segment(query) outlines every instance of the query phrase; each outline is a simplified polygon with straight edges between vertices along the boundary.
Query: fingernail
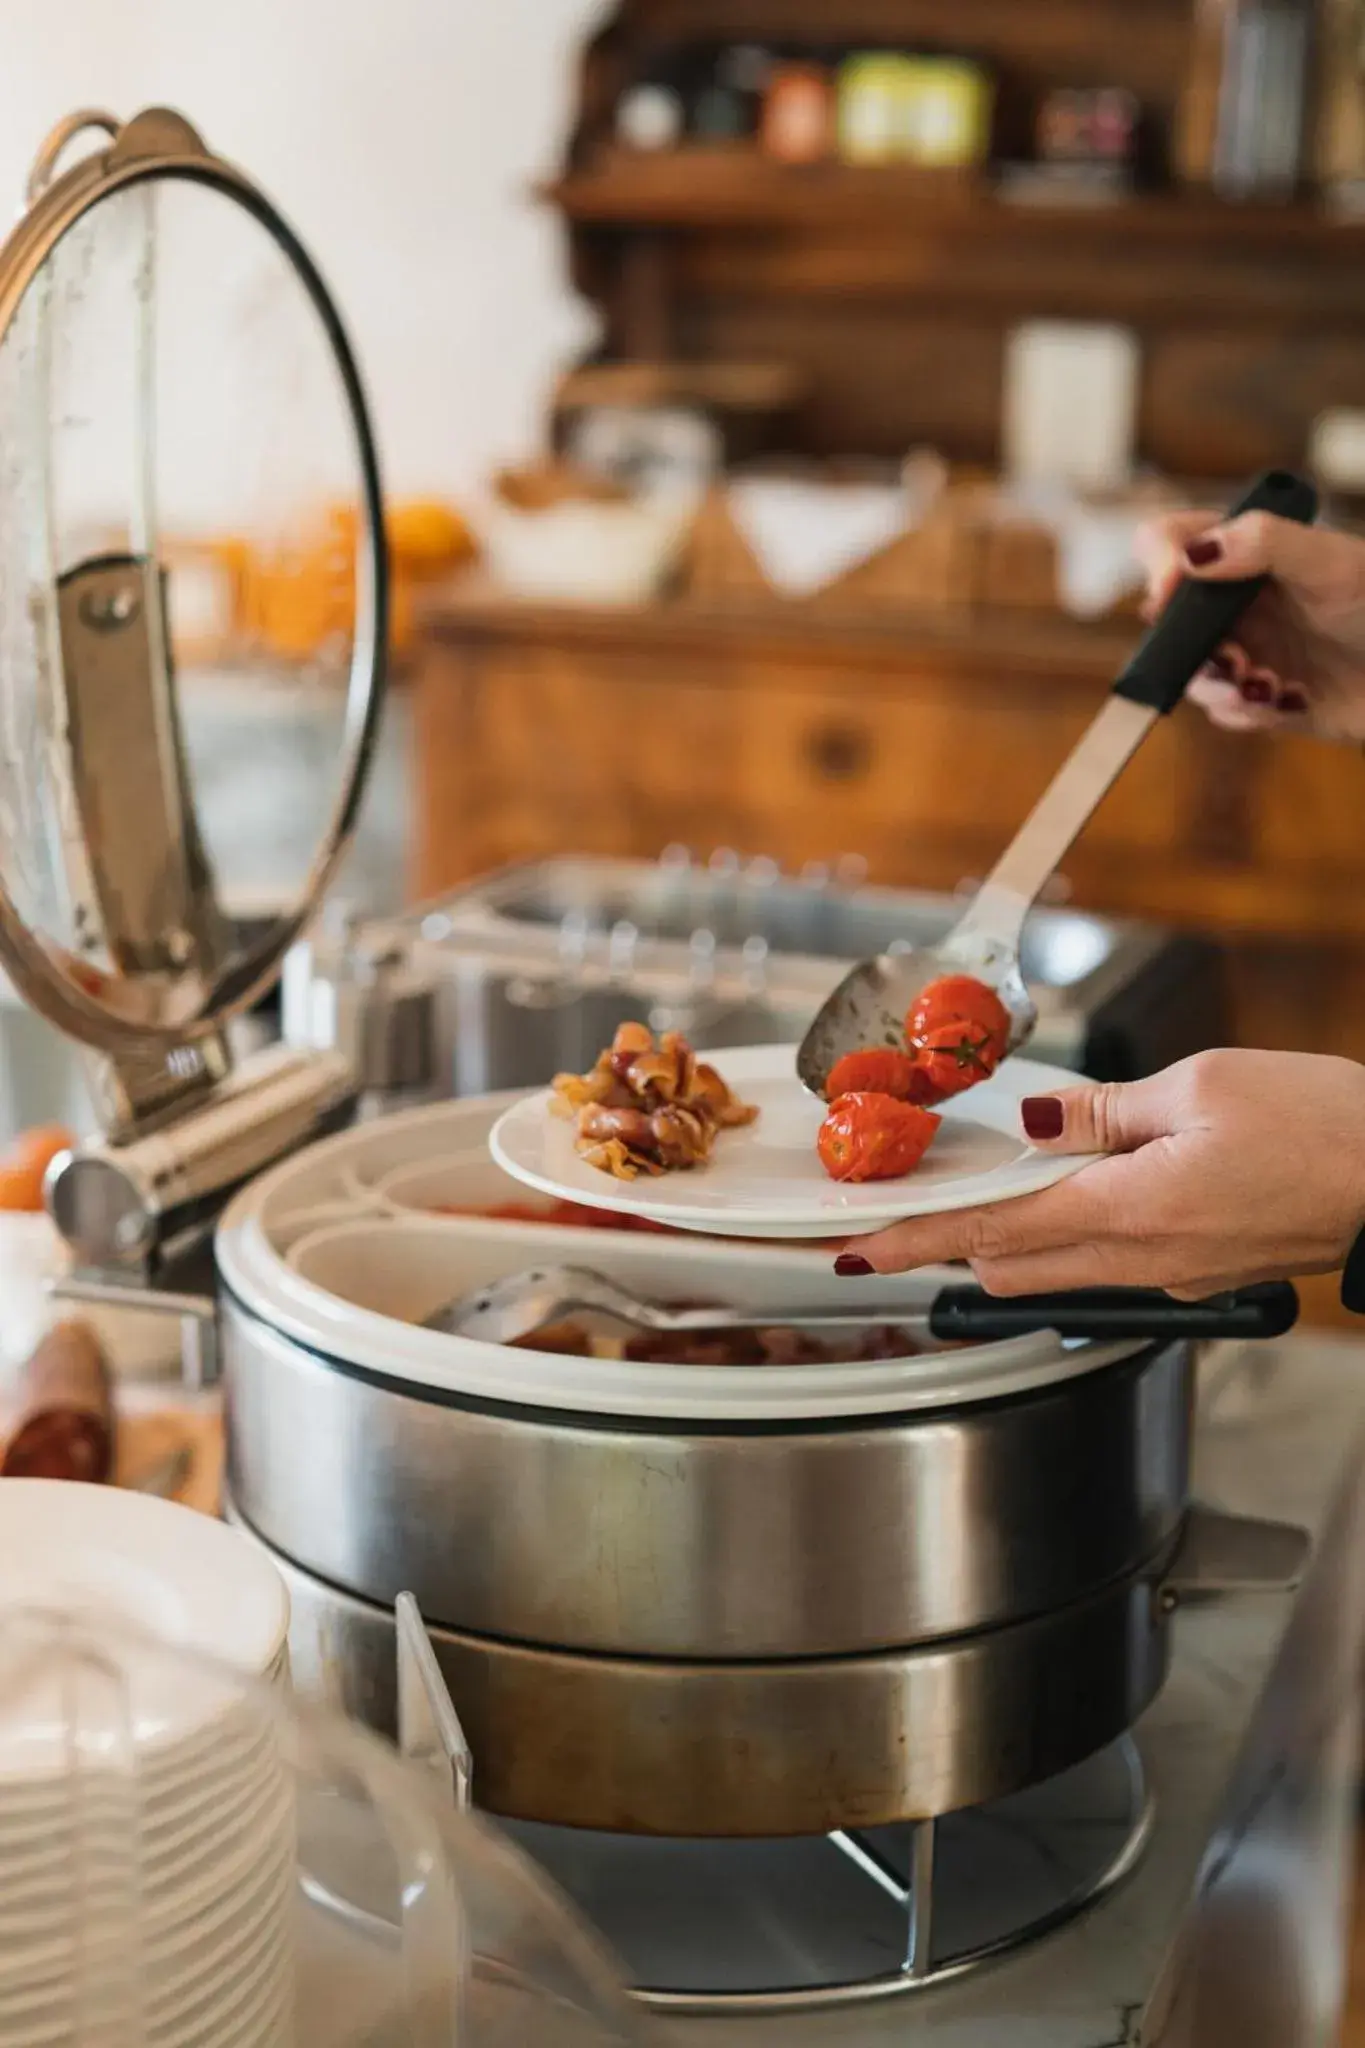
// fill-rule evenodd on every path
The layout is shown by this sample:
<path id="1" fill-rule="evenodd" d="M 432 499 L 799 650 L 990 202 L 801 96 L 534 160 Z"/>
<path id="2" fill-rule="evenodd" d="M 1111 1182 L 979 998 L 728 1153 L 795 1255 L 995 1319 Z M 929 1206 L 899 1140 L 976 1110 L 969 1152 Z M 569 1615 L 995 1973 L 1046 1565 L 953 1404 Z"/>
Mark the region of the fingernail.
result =
<path id="1" fill-rule="evenodd" d="M 1216 538 L 1207 537 L 1191 541 L 1185 548 L 1186 561 L 1194 568 L 1204 568 L 1210 566 L 1221 560 L 1224 552 L 1223 543 Z"/>
<path id="2" fill-rule="evenodd" d="M 1292 715 L 1300 715 L 1309 709 L 1308 697 L 1301 691 L 1295 688 L 1287 688 L 1281 694 L 1278 701 L 1278 707 L 1282 712 Z"/>
<path id="3" fill-rule="evenodd" d="M 1269 705 L 1275 701 L 1275 685 L 1269 676 L 1254 672 L 1242 680 L 1239 691 L 1246 702 L 1256 705 Z"/>
<path id="4" fill-rule="evenodd" d="M 834 1266 L 835 1274 L 841 1277 L 869 1277 L 876 1271 L 868 1260 L 857 1254 L 845 1253 L 838 1256 Z"/>
<path id="5" fill-rule="evenodd" d="M 1026 1137 L 1036 1141 L 1050 1141 L 1061 1137 L 1064 1125 L 1064 1110 L 1062 1102 L 1054 1097 L 1025 1097 L 1021 1103 L 1021 1117 Z"/>

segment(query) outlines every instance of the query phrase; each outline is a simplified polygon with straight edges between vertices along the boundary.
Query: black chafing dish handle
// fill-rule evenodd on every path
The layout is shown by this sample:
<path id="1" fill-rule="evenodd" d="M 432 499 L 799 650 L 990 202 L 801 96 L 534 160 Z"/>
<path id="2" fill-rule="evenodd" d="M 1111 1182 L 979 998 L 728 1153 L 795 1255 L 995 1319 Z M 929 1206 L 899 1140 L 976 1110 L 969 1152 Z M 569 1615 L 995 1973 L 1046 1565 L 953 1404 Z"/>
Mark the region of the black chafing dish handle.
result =
<path id="1" fill-rule="evenodd" d="M 1291 1330 L 1299 1317 L 1299 1301 L 1295 1288 L 1286 1281 L 1253 1286 L 1199 1302 L 1182 1302 L 1157 1290 L 1104 1288 L 1000 1299 L 972 1286 L 943 1289 L 928 1314 L 931 1334 L 940 1341 L 984 1343 L 1050 1330 L 1067 1339 L 1227 1340 L 1279 1338 Z"/>
<path id="2" fill-rule="evenodd" d="M 1179 586 L 1159 620 L 1142 641 L 1114 686 L 1114 693 L 1164 714 L 1178 706 L 1190 681 L 1230 635 L 1270 579 L 1263 576 L 1229 582 L 1209 582 L 1187 579 Z M 1287 471 L 1271 471 L 1262 476 L 1224 517 L 1230 519 L 1259 510 L 1306 525 L 1312 524 L 1318 512 L 1318 496 L 1312 484 Z"/>

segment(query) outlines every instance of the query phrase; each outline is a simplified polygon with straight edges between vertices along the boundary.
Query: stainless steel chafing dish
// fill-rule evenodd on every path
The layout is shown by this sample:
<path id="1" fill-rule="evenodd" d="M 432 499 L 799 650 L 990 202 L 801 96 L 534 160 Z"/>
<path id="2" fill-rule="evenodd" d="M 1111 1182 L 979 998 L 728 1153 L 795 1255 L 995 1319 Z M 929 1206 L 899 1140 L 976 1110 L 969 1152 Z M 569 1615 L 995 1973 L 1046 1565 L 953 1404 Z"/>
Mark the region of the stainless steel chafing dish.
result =
<path id="1" fill-rule="evenodd" d="M 720 1300 L 757 1308 L 836 1307 L 845 1287 L 820 1252 L 521 1225 L 467 1214 L 515 1194 L 486 1156 L 486 1134 L 506 1097 L 415 1107 L 316 1144 L 236 1197 L 217 1234 L 233 1510 L 284 1565 L 298 1616 L 298 1665 L 366 1720 L 392 1722 L 393 1614 L 399 1591 L 417 1596 L 471 1745 L 481 1798 L 504 1815 L 581 1827 L 677 1835 L 771 1836 L 938 1817 L 1061 1771 L 1131 1725 L 1164 1682 L 1173 1608 L 1186 1588 L 1246 1580 L 1245 1531 L 1190 1511 L 1191 1346 L 1177 1341 L 1063 1343 L 1053 1332 L 866 1366 L 754 1368 L 614 1364 L 449 1338 L 422 1325 L 452 1293 L 556 1256 L 596 1265 L 644 1296 Z M 871 1283 L 890 1320 L 923 1306 L 946 1275 Z M 1262 1583 L 1296 1562 L 1296 1544 L 1250 1531 L 1250 1576 Z"/>

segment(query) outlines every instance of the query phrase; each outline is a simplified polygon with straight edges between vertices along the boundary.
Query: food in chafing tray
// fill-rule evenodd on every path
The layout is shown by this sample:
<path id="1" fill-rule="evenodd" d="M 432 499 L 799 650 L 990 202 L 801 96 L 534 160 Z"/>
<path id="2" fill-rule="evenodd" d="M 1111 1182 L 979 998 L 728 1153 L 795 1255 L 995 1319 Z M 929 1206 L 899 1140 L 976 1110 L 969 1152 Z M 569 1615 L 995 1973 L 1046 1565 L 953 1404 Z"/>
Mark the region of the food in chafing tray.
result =
<path id="1" fill-rule="evenodd" d="M 554 1081 L 551 1102 L 554 1113 L 575 1120 L 575 1151 L 590 1165 L 622 1181 L 694 1168 L 708 1161 L 719 1132 L 752 1124 L 759 1111 L 738 1099 L 714 1067 L 699 1061 L 689 1043 L 679 1033 L 665 1033 L 659 1040 L 642 1024 L 622 1024 L 612 1044 L 587 1075 L 560 1074 Z"/>
<path id="2" fill-rule="evenodd" d="M 574 1357 L 684 1366 L 755 1367 L 864 1363 L 917 1356 L 924 1347 L 910 1332 L 892 1325 L 854 1332 L 842 1343 L 781 1325 L 755 1330 L 657 1334 L 616 1330 L 608 1333 L 571 1320 L 545 1328 L 509 1347 Z M 682 1303 L 673 1306 L 699 1307 L 708 1304 Z"/>

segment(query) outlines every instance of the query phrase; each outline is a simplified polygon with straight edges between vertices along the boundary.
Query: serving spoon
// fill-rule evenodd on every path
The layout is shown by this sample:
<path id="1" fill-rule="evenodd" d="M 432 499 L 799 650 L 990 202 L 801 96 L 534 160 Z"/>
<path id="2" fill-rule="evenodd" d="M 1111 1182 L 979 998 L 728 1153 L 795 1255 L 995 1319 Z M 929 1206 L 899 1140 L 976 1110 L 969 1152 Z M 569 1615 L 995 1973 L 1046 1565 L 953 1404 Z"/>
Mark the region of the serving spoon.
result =
<path id="1" fill-rule="evenodd" d="M 1020 942 L 1024 920 L 1094 811 L 1158 720 L 1176 708 L 1190 682 L 1220 647 L 1270 579 L 1259 577 L 1223 583 L 1183 582 L 1112 687 L 1108 701 L 1091 723 L 955 927 L 939 945 L 877 956 L 856 966 L 822 1005 L 797 1051 L 797 1074 L 809 1092 L 823 1097 L 830 1072 L 841 1056 L 872 1048 L 905 1049 L 905 1017 L 913 1001 L 930 982 L 949 974 L 969 974 L 995 990 L 1010 1016 L 1008 1054 L 1016 1051 L 1030 1038 L 1038 1016 L 1020 970 Z M 1273 471 L 1262 476 L 1226 516 L 1262 511 L 1311 525 L 1319 505 L 1313 485 L 1287 472 Z"/>
<path id="2" fill-rule="evenodd" d="M 1062 1338 L 1184 1340 L 1275 1337 L 1285 1334 L 1298 1318 L 1298 1297 L 1289 1283 L 1269 1283 L 1197 1303 L 1182 1302 L 1156 1290 L 1105 1288 L 1000 1300 L 971 1285 L 942 1288 L 927 1306 L 905 1314 L 889 1304 L 752 1311 L 718 1307 L 668 1309 L 645 1301 L 598 1273 L 568 1266 L 542 1266 L 516 1273 L 466 1294 L 429 1315 L 422 1327 L 448 1335 L 505 1346 L 515 1344 L 577 1313 L 600 1314 L 633 1328 L 660 1335 L 719 1334 L 779 1328 L 901 1327 L 943 1342 L 991 1342 L 1051 1329 Z"/>

